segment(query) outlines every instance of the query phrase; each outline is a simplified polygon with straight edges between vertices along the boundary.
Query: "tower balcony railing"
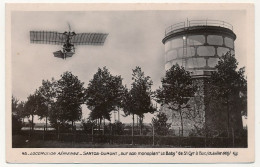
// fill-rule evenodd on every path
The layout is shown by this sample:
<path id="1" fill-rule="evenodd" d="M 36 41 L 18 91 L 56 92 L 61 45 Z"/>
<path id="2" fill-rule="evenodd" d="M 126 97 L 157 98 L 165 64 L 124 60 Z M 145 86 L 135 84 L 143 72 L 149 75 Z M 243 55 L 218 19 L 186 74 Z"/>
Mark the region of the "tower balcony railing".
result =
<path id="1" fill-rule="evenodd" d="M 233 31 L 233 26 L 229 23 L 224 21 L 216 20 L 188 20 L 185 22 L 180 22 L 172 25 L 166 28 L 165 32 L 165 36 L 169 35 L 170 34 L 174 33 L 178 30 L 183 28 L 187 28 L 197 26 L 212 26 L 223 27 L 229 29 Z"/>

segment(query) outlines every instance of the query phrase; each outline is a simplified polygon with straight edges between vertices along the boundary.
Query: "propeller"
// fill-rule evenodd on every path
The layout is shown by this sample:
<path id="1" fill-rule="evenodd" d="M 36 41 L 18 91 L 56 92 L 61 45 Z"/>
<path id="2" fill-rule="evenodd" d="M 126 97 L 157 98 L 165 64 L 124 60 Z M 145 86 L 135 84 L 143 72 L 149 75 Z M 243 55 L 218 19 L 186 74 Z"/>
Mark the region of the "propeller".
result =
<path id="1" fill-rule="evenodd" d="M 71 27 L 69 22 L 67 22 L 69 29 L 69 33 L 71 31 Z"/>
<path id="2" fill-rule="evenodd" d="M 75 32 L 71 30 L 71 26 L 69 22 L 67 22 L 68 27 L 69 29 L 69 33 L 70 31 L 73 36 L 77 34 Z"/>

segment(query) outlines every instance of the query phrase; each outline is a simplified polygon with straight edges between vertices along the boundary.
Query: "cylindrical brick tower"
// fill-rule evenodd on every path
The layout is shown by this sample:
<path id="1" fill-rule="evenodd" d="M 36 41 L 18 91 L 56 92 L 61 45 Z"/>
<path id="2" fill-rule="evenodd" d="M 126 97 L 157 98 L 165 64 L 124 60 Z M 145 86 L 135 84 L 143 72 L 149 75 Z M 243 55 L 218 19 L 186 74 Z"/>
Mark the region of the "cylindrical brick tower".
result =
<path id="1" fill-rule="evenodd" d="M 206 91 L 205 93 L 206 87 L 205 78 L 210 76 L 212 71 L 216 70 L 215 66 L 218 63 L 219 57 L 225 54 L 229 51 L 234 55 L 234 43 L 236 36 L 233 30 L 233 26 L 227 22 L 215 20 L 192 20 L 175 24 L 169 27 L 165 31 L 165 36 L 162 41 L 165 46 L 165 70 L 170 69 L 172 65 L 177 64 L 184 67 L 187 71 L 191 72 L 193 80 L 198 85 L 198 90 L 194 98 L 192 98 L 189 102 L 193 109 L 190 116 L 186 115 L 186 118 L 184 122 L 184 135 L 189 135 L 194 129 L 205 129 L 206 126 L 212 128 L 212 131 L 216 131 L 216 133 L 222 133 L 218 131 L 226 131 L 226 124 L 220 124 L 221 120 L 225 120 L 225 114 L 218 119 L 214 118 L 213 114 L 207 111 L 207 106 L 205 105 Z M 164 107 L 163 111 L 168 114 L 176 133 L 180 127 L 180 123 L 177 115 L 165 107 Z M 240 126 L 242 127 L 242 117 L 236 116 Z"/>
<path id="2" fill-rule="evenodd" d="M 183 22 L 175 24 L 167 28 L 165 32 L 165 36 L 162 41 L 165 46 L 165 69 L 167 70 L 174 64 L 179 64 L 192 73 L 193 77 L 201 77 L 210 75 L 210 72 L 215 70 L 215 65 L 217 64 L 219 56 L 221 56 L 229 51 L 234 54 L 234 40 L 236 39 L 236 35 L 234 34 L 232 25 L 223 21 L 209 20 L 190 20 L 192 21 Z"/>

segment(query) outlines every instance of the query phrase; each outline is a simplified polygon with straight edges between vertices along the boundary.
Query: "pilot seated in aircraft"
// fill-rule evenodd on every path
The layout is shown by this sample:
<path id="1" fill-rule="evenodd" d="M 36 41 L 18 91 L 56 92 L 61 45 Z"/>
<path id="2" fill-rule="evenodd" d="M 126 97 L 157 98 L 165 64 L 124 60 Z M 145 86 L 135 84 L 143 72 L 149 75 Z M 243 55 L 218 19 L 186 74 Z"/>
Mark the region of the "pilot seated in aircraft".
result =
<path id="1" fill-rule="evenodd" d="M 64 53 L 65 52 L 74 52 L 74 45 L 70 43 L 68 43 L 66 42 L 63 46 Z"/>

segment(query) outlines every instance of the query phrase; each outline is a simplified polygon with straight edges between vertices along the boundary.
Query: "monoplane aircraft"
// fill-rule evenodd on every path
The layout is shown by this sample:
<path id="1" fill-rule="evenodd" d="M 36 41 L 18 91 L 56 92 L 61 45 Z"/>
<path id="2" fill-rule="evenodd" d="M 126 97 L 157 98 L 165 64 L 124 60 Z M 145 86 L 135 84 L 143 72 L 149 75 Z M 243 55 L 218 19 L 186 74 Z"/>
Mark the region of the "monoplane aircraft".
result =
<path id="1" fill-rule="evenodd" d="M 75 45 L 103 45 L 108 35 L 109 34 L 103 33 L 80 33 L 70 32 L 72 31 L 62 33 L 50 31 L 30 31 L 30 42 L 32 43 L 41 44 L 45 44 L 62 45 L 62 50 L 57 51 L 53 53 L 55 57 L 65 59 L 68 57 L 72 57 L 75 52 Z"/>

